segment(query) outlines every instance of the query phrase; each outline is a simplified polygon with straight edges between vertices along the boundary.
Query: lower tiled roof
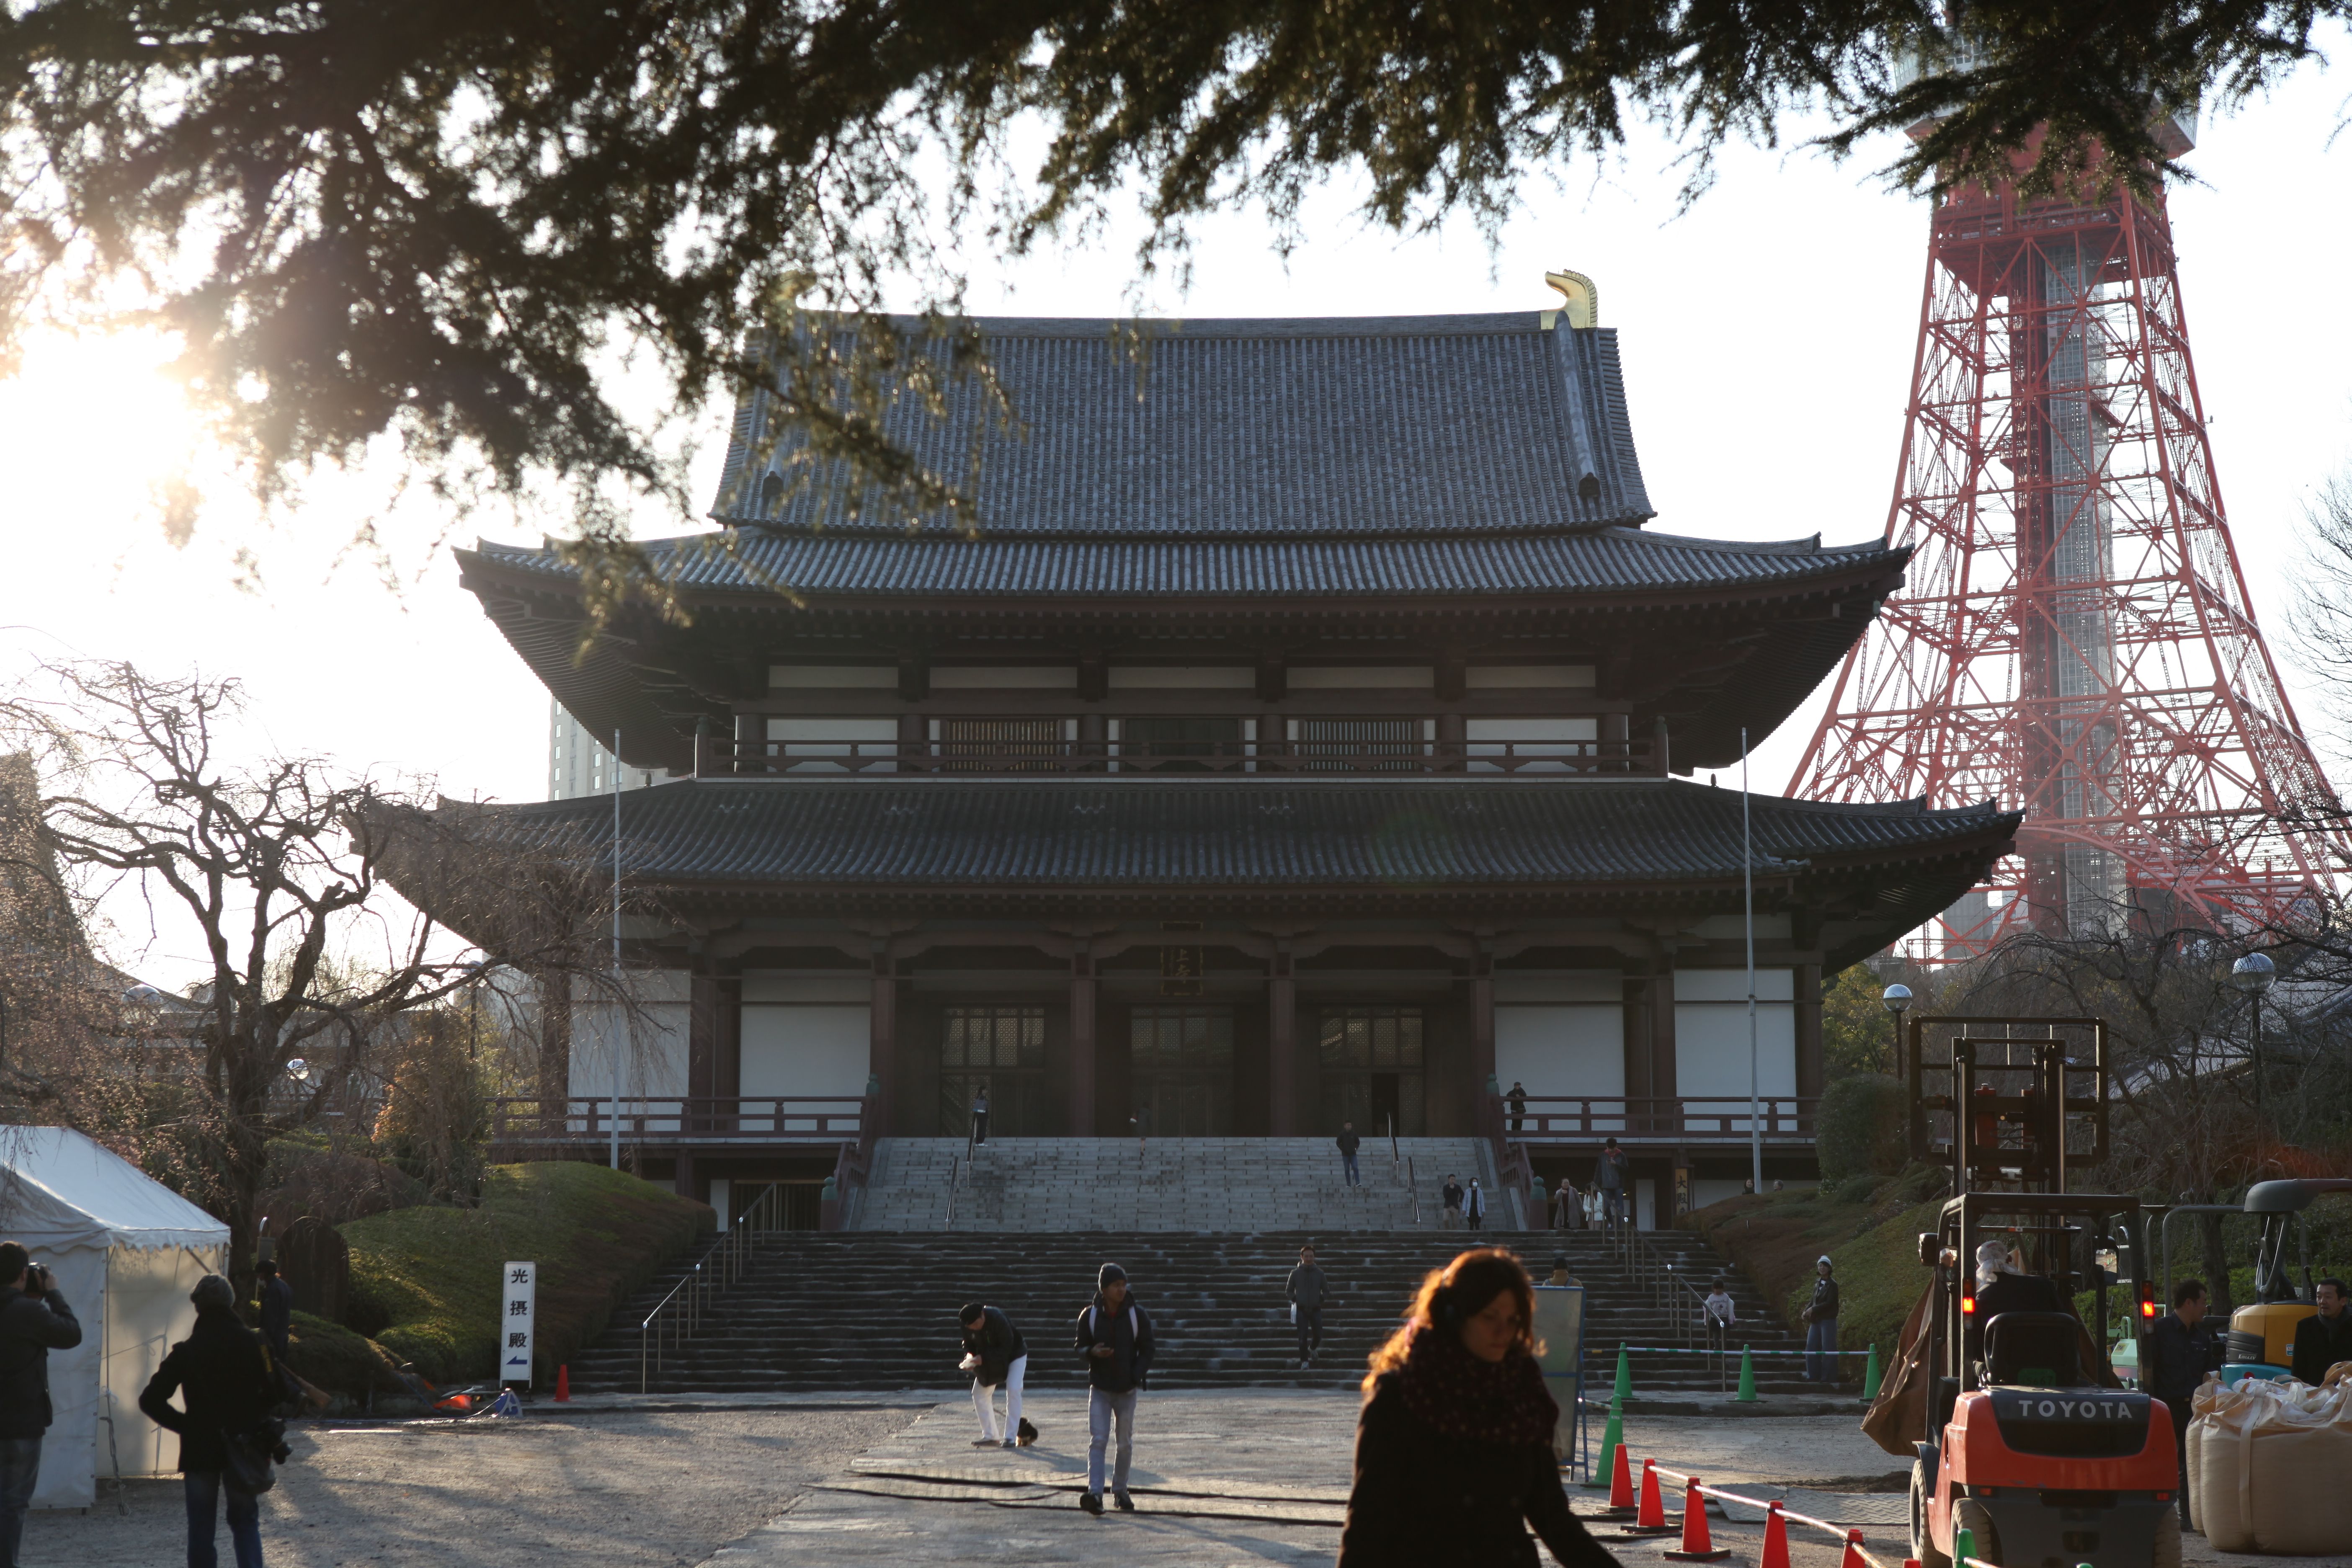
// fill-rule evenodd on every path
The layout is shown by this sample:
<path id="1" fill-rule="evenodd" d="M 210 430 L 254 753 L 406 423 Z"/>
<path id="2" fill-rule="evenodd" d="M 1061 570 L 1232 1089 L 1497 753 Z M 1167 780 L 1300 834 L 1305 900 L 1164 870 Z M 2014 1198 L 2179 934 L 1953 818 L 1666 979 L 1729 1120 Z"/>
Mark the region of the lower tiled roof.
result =
<path id="1" fill-rule="evenodd" d="M 1742 871 L 1740 794 L 1674 780 L 1293 780 L 861 779 L 678 782 L 624 794 L 621 833 L 625 872 L 635 882 L 893 890 L 969 889 L 1022 892 L 1157 888 L 1209 889 L 1630 888 L 1669 883 L 1737 881 Z M 2013 833 L 2019 818 L 1987 805 L 1931 812 L 1920 805 L 1838 805 L 1758 796 L 1752 798 L 1757 875 L 1780 879 L 1880 865 L 1892 868 L 1988 848 Z M 527 837 L 564 835 L 589 847 L 610 843 L 612 802 L 599 798 L 494 809 L 494 819 Z"/>

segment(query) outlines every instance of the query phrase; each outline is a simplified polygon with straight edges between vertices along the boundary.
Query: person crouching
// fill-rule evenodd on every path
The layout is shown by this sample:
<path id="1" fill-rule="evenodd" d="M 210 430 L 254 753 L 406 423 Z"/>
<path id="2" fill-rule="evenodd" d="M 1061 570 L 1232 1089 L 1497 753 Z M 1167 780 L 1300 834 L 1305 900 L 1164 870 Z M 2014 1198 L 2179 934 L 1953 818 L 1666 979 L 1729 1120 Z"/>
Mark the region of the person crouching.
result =
<path id="1" fill-rule="evenodd" d="M 1011 1448 L 1034 1441 L 1035 1432 L 1024 1418 L 1023 1406 L 1027 1352 L 1024 1337 L 1003 1310 L 975 1300 L 961 1307 L 959 1316 L 964 1356 L 961 1367 L 973 1376 L 972 1394 L 982 1434 L 974 1446 Z M 994 1390 L 1001 1385 L 1005 1391 L 1006 1411 L 1000 1430 L 994 1412 Z"/>
<path id="2" fill-rule="evenodd" d="M 1533 1567 L 1539 1562 L 1526 1530 L 1530 1524 L 1563 1568 L 1612 1568 L 1615 1561 L 1570 1512 L 1552 1447 L 1559 1409 L 1545 1384 L 1532 1332 L 1533 1289 L 1524 1268 L 1507 1251 L 1484 1249 L 1465 1253 L 1424 1279 L 1402 1325 L 1371 1358 L 1357 1437 L 1354 1477 L 1339 1556 L 1339 1568 Z"/>

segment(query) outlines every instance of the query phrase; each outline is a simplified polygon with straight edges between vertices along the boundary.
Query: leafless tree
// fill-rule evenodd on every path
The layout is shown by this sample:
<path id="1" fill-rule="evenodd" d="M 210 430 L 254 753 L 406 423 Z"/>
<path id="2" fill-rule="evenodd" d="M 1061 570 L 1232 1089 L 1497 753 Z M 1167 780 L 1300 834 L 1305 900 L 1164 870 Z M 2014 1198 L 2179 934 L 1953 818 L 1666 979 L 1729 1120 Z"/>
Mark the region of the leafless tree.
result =
<path id="1" fill-rule="evenodd" d="M 558 978 L 583 967 L 579 904 L 587 872 L 555 845 L 513 854 L 497 843 L 452 843 L 481 817 L 425 810 L 411 795 L 310 757 L 269 754 L 247 763 L 231 759 L 243 695 L 235 681 L 152 679 L 126 663 L 47 666 L 0 700 L 0 748 L 21 754 L 38 808 L 37 831 L 0 841 L 0 878 L 90 901 L 105 894 L 144 900 L 157 919 L 196 932 L 206 970 L 184 1016 L 185 1068 L 152 1090 L 144 1158 L 176 1169 L 186 1189 L 229 1224 L 233 1271 L 242 1284 L 254 1260 L 270 1140 L 349 1092 L 355 1077 L 385 1068 L 370 1052 L 398 1037 L 397 1019 L 439 1006 L 473 978 L 481 957 Z M 432 862 L 439 900 L 407 903 L 392 891 L 386 871 L 394 860 Z M 442 922 L 462 910 L 469 942 Z M 288 1074 L 297 1058 L 310 1070 L 299 1080 Z"/>

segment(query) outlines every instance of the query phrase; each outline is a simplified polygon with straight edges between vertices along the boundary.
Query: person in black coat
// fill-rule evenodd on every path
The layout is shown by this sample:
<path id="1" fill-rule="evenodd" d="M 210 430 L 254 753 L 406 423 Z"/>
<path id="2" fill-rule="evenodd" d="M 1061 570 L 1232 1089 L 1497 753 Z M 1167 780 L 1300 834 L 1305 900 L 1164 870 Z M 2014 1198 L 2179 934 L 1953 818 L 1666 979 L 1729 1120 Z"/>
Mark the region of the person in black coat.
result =
<path id="1" fill-rule="evenodd" d="M 277 1361 L 283 1365 L 288 1360 L 290 1342 L 290 1321 L 294 1298 L 292 1288 L 280 1275 L 275 1260 L 262 1258 L 256 1266 L 258 1281 L 257 1306 L 260 1331 Z"/>
<path id="2" fill-rule="evenodd" d="M 226 1278 L 207 1274 L 191 1292 L 197 1317 L 189 1338 L 174 1344 L 140 1396 L 139 1408 L 157 1425 L 180 1435 L 179 1468 L 183 1474 L 189 1528 L 190 1568 L 215 1568 L 217 1499 L 226 1491 L 226 1515 L 238 1568 L 262 1568 L 257 1498 L 222 1485 L 227 1465 L 226 1435 L 258 1427 L 278 1402 L 276 1383 L 264 1342 L 239 1321 L 235 1310 L 235 1292 Z M 174 1393 L 181 1394 L 184 1409 L 175 1409 L 169 1403 Z"/>
<path id="3" fill-rule="evenodd" d="M 31 1262 L 26 1247 L 13 1241 L 0 1244 L 0 1565 L 13 1565 L 17 1560 L 25 1515 L 37 1484 L 44 1435 L 54 1418 L 47 1366 L 48 1351 L 72 1349 L 80 1343 L 83 1331 L 45 1267 Z"/>
<path id="4" fill-rule="evenodd" d="M 2204 1320 L 2208 1303 L 2207 1289 L 2201 1280 L 2187 1279 L 2173 1291 L 2173 1310 L 2158 1321 L 2149 1337 L 2147 1363 L 2142 1370 L 2141 1386 L 2168 1407 L 2173 1420 L 2177 1458 L 2181 1479 L 2176 1500 L 2184 1527 L 2189 1521 L 2188 1486 L 2185 1459 L 2185 1441 L 2193 1395 L 2208 1373 L 2222 1364 L 2223 1347 Z"/>
<path id="5" fill-rule="evenodd" d="M 2352 1360 L 2352 1311 L 2347 1311 L 2347 1292 L 2342 1280 L 2329 1279 L 2319 1281 L 2315 1290 L 2319 1313 L 2297 1323 L 2290 1363 L 2294 1378 L 2315 1388 L 2323 1384 L 2328 1368 L 2339 1362 Z"/>
<path id="6" fill-rule="evenodd" d="M 1544 1381 L 1532 1335 L 1533 1290 L 1524 1268 L 1505 1250 L 1465 1252 L 1423 1282 L 1406 1322 L 1372 1358 L 1358 1433 L 1353 1479 L 1338 1568 L 1533 1568 L 1538 1562 L 1529 1525 L 1563 1568 L 1614 1568 L 1615 1561 L 1571 1514 L 1559 1478 L 1553 1444 L 1559 1411 Z"/>
<path id="7" fill-rule="evenodd" d="M 1029 1439 L 1022 1435 L 1024 1390 L 1028 1352 L 1024 1338 L 1004 1311 L 976 1300 L 963 1305 L 959 1315 L 964 1357 L 961 1368 L 973 1375 L 973 1402 L 981 1421 L 982 1436 L 975 1447 L 998 1445 L 1010 1449 Z M 1001 1385 L 1006 1389 L 1006 1413 L 1001 1432 L 998 1427 L 993 1406 L 993 1390 Z"/>

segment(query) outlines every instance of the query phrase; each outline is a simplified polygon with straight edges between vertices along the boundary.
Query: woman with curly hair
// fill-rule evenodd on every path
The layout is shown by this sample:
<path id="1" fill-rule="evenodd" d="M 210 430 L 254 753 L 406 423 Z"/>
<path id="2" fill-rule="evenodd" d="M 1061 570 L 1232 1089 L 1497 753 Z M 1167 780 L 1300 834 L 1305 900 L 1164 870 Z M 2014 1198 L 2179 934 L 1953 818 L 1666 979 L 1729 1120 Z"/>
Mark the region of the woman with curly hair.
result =
<path id="1" fill-rule="evenodd" d="M 1534 1300 L 1528 1275 L 1512 1255 L 1497 1248 L 1466 1252 L 1424 1279 L 1402 1327 L 1371 1357 L 1357 1442 L 1354 1479 L 1339 1561 L 1339 1568 L 1534 1568 L 1538 1562 L 1529 1524 L 1563 1568 L 1614 1568 L 1615 1560 L 1589 1536 L 1569 1509 L 1551 1446 L 1559 1408 L 1545 1385 L 1531 1330 Z"/>

